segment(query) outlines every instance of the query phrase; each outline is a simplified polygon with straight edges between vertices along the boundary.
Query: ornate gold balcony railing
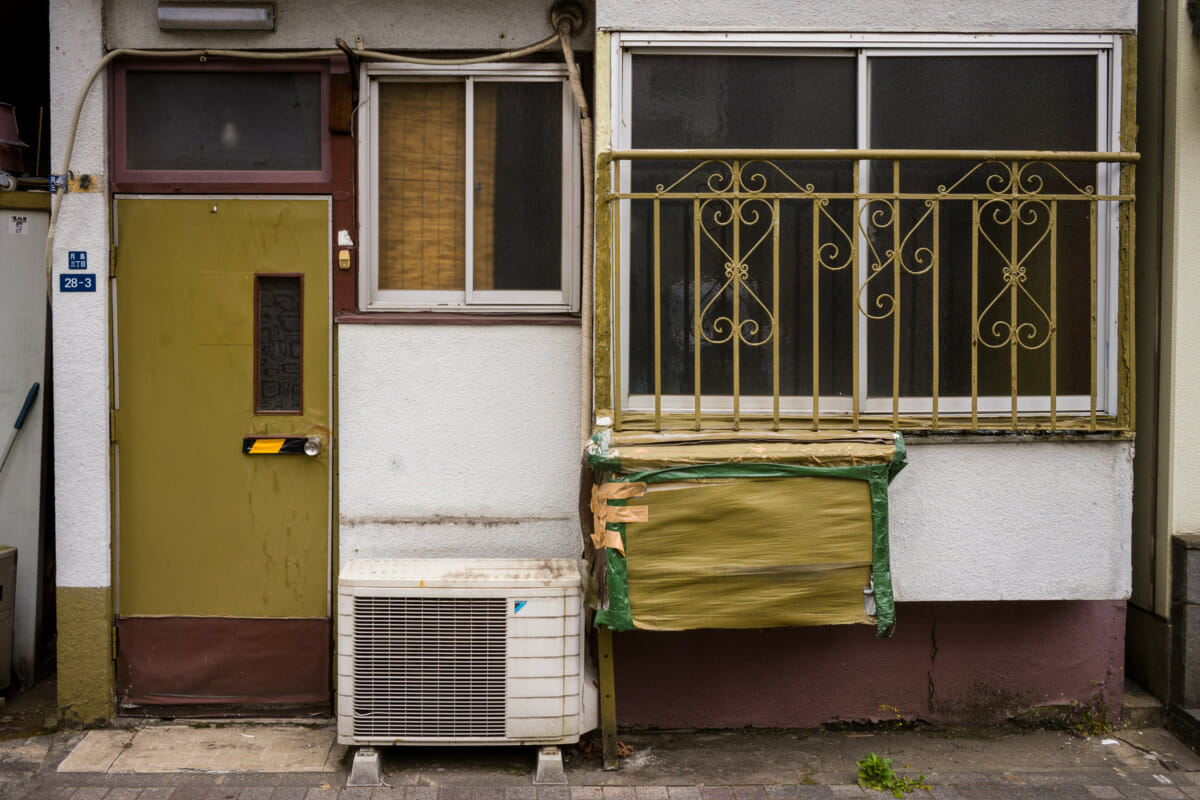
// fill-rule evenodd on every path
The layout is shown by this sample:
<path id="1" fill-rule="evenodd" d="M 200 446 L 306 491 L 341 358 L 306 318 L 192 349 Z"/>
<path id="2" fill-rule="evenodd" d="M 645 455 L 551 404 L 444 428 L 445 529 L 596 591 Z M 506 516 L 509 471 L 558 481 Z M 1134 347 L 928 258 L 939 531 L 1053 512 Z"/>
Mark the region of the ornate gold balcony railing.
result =
<path id="1" fill-rule="evenodd" d="M 858 429 L 863 427 L 956 432 L 992 431 L 1131 431 L 1133 415 L 1133 182 L 1137 153 L 909 150 L 633 150 L 601 153 L 597 172 L 595 408 L 619 429 Z"/>

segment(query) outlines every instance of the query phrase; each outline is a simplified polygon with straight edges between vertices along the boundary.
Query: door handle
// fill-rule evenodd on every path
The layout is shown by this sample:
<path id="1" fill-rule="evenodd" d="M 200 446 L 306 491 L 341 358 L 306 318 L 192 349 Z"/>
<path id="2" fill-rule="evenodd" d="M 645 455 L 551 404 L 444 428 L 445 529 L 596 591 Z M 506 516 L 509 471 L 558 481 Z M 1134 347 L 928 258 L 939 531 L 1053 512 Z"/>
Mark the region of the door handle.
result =
<path id="1" fill-rule="evenodd" d="M 303 454 L 310 457 L 317 457 L 324 447 L 321 438 L 316 436 L 248 436 L 243 438 L 243 453 L 249 455 L 290 455 Z"/>

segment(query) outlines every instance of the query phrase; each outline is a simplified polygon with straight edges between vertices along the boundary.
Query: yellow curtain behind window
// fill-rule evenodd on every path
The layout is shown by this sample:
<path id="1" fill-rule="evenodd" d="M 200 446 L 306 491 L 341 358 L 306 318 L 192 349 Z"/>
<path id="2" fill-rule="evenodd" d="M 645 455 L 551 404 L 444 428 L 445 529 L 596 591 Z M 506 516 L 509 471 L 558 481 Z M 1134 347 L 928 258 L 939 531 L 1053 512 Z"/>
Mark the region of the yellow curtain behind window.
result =
<path id="1" fill-rule="evenodd" d="M 463 83 L 399 82 L 380 85 L 379 156 L 379 288 L 398 290 L 462 290 L 464 286 L 465 146 L 465 88 Z"/>
<path id="2" fill-rule="evenodd" d="M 497 95 L 499 84 L 478 81 L 474 88 L 474 147 L 473 270 L 473 287 L 478 290 L 494 290 L 495 218 L 497 126 Z"/>

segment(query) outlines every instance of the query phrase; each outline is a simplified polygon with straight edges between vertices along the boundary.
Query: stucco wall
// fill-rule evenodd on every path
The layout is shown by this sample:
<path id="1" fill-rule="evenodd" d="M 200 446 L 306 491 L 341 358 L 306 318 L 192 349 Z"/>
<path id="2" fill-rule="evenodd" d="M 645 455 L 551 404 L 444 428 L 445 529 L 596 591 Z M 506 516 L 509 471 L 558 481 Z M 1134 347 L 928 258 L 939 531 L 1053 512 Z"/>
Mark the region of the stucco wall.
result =
<path id="1" fill-rule="evenodd" d="M 107 267 L 109 260 L 107 198 L 103 192 L 66 194 L 62 202 L 53 253 L 54 284 L 57 288 L 57 274 L 67 270 L 68 251 L 87 251 L 89 271 L 98 276 L 96 293 L 52 293 L 53 333 L 53 376 L 57 390 L 54 406 L 56 529 L 56 580 L 59 587 L 98 587 L 110 585 L 110 559 L 108 301 Z M 83 83 L 103 55 L 101 0 L 66 0 L 50 4 L 51 49 L 50 55 L 52 116 L 51 145 L 53 170 L 59 173 L 64 162 L 70 117 Z M 106 174 L 104 110 L 106 89 L 101 79 L 89 94 L 84 105 L 71 162 L 72 173 Z"/>
<path id="2" fill-rule="evenodd" d="M 572 557 L 580 552 L 577 503 L 580 440 L 577 429 L 579 331 L 574 327 L 511 327 L 343 325 L 339 327 L 340 557 Z M 1129 596 L 1132 445 L 1125 441 L 926 443 L 914 440 L 909 449 L 909 465 L 892 483 L 891 527 L 893 576 L 898 601 L 1117 599 Z"/>
<path id="3" fill-rule="evenodd" d="M 817 0 L 801 3 L 790 0 L 747 0 L 738 3 L 725 0 L 662 0 L 653 4 L 634 0 L 596 0 L 597 27 L 652 30 L 743 29 L 771 29 L 852 31 L 977 32 L 1134 30 L 1136 26 L 1136 0 L 1024 0 L 1018 3 L 1003 3 L 992 0 L 961 0 L 957 2 L 933 3 L 922 0 Z"/>
<path id="4" fill-rule="evenodd" d="M 0 207 L 0 261 L 5 267 L 0 273 L 0 425 L 5 441 L 12 433 L 12 426 L 34 381 L 41 385 L 41 391 L 31 408 L 0 475 L 0 505 L 4 519 L 0 544 L 17 547 L 17 570 L 13 609 L 13 669 L 24 686 L 33 680 L 38 622 L 41 612 L 41 549 L 42 521 L 40 516 L 43 448 L 43 410 L 45 406 L 45 281 L 43 263 L 49 212 Z M 28 220 L 24 227 L 14 227 L 13 217 Z M 8 675 L 0 675 L 1 684 Z"/>
<path id="5" fill-rule="evenodd" d="M 341 325 L 338 330 L 339 386 L 339 529 L 341 561 L 351 557 L 571 557 L 579 555 L 578 490 L 582 441 L 579 431 L 580 332 L 577 326 Z"/>
<path id="6" fill-rule="evenodd" d="M 891 534 L 894 589 L 897 601 L 1039 600 L 1128 598 L 1130 590 L 1130 529 L 1132 509 L 1132 444 L 1128 442 L 1002 442 L 919 444 L 919 440 L 909 446 L 909 466 L 894 479 L 891 488 Z"/>
<path id="7" fill-rule="evenodd" d="M 273 33 L 239 32 L 208 33 L 159 31 L 157 23 L 157 0 L 106 0 L 107 47 L 182 48 L 201 46 L 225 48 L 281 49 L 286 48 L 332 48 L 338 36 L 353 45 L 357 34 L 362 36 L 365 48 L 399 48 L 419 50 L 499 50 L 525 46 L 551 34 L 548 12 L 553 0 L 511 0 L 501 3 L 484 0 L 407 0 L 401 3 L 372 0 L 340 0 L 335 14 L 326 0 L 275 0 L 276 29 Z M 576 49 L 591 49 L 591 34 L 586 34 L 575 41 Z"/>
<path id="8" fill-rule="evenodd" d="M 59 273 L 66 271 L 69 250 L 87 251 L 89 271 L 97 275 L 96 293 L 51 293 L 54 400 L 53 418 L 55 455 L 54 474 L 56 542 L 58 701 L 63 722 L 78 725 L 107 720 L 113 713 L 111 642 L 112 617 L 109 455 L 108 210 L 105 193 L 70 193 L 63 198 L 53 253 L 53 284 L 57 288 Z M 102 57 L 102 0 L 58 0 L 50 5 L 51 129 L 51 153 L 54 172 L 62 171 L 70 128 L 67 123 L 86 79 Z M 105 185 L 105 88 L 101 79 L 91 91 L 83 107 L 70 167 L 73 172 L 97 175 Z"/>

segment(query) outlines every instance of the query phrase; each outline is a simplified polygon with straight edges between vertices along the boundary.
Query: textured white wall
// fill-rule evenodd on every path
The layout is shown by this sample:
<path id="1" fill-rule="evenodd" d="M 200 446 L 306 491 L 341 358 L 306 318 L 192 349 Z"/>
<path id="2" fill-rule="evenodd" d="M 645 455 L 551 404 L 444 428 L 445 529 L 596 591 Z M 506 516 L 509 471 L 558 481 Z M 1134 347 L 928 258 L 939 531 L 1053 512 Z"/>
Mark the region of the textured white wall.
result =
<path id="1" fill-rule="evenodd" d="M 579 553 L 577 391 L 579 333 L 574 327 L 339 326 L 340 557 L 571 557 Z M 935 601 L 1123 598 L 1129 596 L 1132 445 L 1128 441 L 1021 443 L 910 444 L 908 466 L 892 483 L 892 566 L 898 601 Z"/>
<path id="2" fill-rule="evenodd" d="M 522 47 L 550 35 L 549 9 L 554 0 L 507 0 L 501 3 L 488 0 L 406 0 L 402 3 L 379 0 L 340 0 L 335 6 L 325 0 L 276 0 L 276 30 L 272 32 L 161 32 L 157 25 L 157 0 L 106 0 L 107 47 L 182 48 L 201 47 L 273 49 L 290 48 L 332 48 L 338 36 L 353 45 L 356 35 L 362 35 L 366 48 L 441 49 L 464 50 L 483 49 L 498 50 Z M 590 49 L 592 37 L 589 32 L 575 41 L 576 49 Z"/>
<path id="3" fill-rule="evenodd" d="M 22 684 L 33 678 L 37 627 L 41 609 L 41 543 L 40 510 L 42 475 L 43 412 L 45 397 L 45 299 L 44 252 L 49 213 L 42 211 L 0 209 L 0 448 L 7 440 L 32 383 L 41 383 L 39 394 L 27 417 L 0 476 L 0 507 L 3 511 L 0 544 L 18 547 L 17 571 L 13 610 L 13 667 Z M 30 223 L 18 233 L 10 227 L 13 217 L 24 217 Z"/>
<path id="4" fill-rule="evenodd" d="M 579 431 L 579 330 L 577 326 L 341 325 L 338 330 L 339 376 L 339 477 L 340 557 L 577 557 L 581 550 L 577 507 L 582 440 Z"/>
<path id="5" fill-rule="evenodd" d="M 110 585 L 110 568 L 108 310 L 108 208 L 105 193 L 66 194 L 58 220 L 53 259 L 55 289 L 52 294 L 53 332 L 53 373 L 56 390 L 54 409 L 57 585 L 68 587 L 97 587 Z M 53 171 L 61 171 L 71 116 L 83 82 L 102 56 L 102 0 L 55 0 L 50 7 L 52 128 L 51 143 Z M 105 175 L 104 77 L 100 78 L 88 96 L 81 118 L 71 164 L 71 172 Z M 73 250 L 87 251 L 89 270 L 98 276 L 96 293 L 59 294 L 57 274 L 66 271 L 67 253 Z"/>
<path id="6" fill-rule="evenodd" d="M 905 601 L 1116 599 L 1129 597 L 1131 580 L 1130 541 L 1132 506 L 1132 443 L 1121 441 L 1084 442 L 923 444 L 909 442 L 909 465 L 891 483 L 891 559 L 896 600 Z"/>
<path id="7" fill-rule="evenodd" d="M 1133 31 L 1136 27 L 1136 0 L 1024 0 L 1015 3 L 992 0 L 955 0 L 951 2 L 930 2 L 926 0 L 757 0 L 661 0 L 652 4 L 638 0 L 596 0 L 596 21 L 599 28 L 655 30 L 737 29 L 886 32 L 1013 32 L 1036 31 Z"/>

